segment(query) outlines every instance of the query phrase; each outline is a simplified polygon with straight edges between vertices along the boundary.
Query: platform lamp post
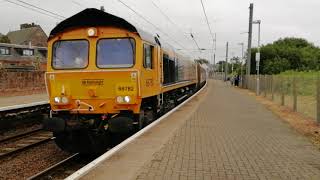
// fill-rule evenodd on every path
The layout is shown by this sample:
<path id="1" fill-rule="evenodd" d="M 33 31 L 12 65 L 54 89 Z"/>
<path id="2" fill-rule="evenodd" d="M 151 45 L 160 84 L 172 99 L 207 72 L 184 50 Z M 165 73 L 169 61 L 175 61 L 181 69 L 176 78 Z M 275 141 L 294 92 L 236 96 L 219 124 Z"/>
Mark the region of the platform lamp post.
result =
<path id="1" fill-rule="evenodd" d="M 257 76 L 256 83 L 257 81 L 256 94 L 257 96 L 260 95 L 260 71 L 259 73 L 260 65 L 260 32 L 261 20 L 257 20 L 252 22 L 254 24 L 258 24 L 258 50 L 256 54 L 256 64 Z"/>
<path id="2" fill-rule="evenodd" d="M 242 42 L 243 43 L 238 43 L 238 45 L 241 45 L 242 49 L 242 55 L 241 53 L 242 57 L 241 55 L 240 67 L 241 75 L 240 82 L 242 87 L 243 85 L 243 67 L 242 62 L 244 59 L 244 43 Z"/>

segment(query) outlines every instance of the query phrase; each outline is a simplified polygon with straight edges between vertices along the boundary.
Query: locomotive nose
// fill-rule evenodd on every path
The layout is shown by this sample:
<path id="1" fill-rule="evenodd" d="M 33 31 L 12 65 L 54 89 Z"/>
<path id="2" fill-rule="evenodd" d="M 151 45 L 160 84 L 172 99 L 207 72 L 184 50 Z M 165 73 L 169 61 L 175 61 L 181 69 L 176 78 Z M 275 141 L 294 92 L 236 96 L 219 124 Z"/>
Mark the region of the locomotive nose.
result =
<path id="1" fill-rule="evenodd" d="M 104 114 L 117 113 L 121 110 L 133 110 L 138 109 L 137 102 L 138 88 L 137 71 L 129 70 L 131 71 L 126 70 L 120 71 L 117 71 L 78 72 L 50 73 L 47 73 L 47 85 L 50 92 L 50 99 L 51 109 L 54 111 L 69 111 L 73 113 L 87 113 Z"/>

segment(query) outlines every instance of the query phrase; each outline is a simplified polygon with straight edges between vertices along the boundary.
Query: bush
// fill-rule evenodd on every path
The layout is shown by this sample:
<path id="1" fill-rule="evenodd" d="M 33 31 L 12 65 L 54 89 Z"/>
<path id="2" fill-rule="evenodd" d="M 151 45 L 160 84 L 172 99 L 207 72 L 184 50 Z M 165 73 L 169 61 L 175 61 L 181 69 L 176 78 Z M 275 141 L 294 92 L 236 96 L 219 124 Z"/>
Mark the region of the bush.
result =
<path id="1" fill-rule="evenodd" d="M 311 43 L 304 39 L 300 38 L 283 38 L 285 39 L 280 39 L 270 44 L 261 47 L 260 51 L 261 53 L 260 70 L 262 74 L 277 74 L 289 70 L 305 71 L 314 70 L 320 70 L 320 48 L 316 47 Z M 251 73 L 255 73 L 255 54 L 257 51 L 257 49 L 253 48 L 251 57 Z"/>

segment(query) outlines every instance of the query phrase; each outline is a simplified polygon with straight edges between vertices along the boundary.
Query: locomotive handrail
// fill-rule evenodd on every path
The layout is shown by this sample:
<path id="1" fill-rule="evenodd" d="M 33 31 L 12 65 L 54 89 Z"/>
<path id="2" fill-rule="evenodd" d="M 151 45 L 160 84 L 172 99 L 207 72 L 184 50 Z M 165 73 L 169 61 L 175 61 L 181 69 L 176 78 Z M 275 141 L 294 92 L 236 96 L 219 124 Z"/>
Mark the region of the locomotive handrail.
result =
<path id="1" fill-rule="evenodd" d="M 76 111 L 94 111 L 94 107 L 91 105 L 87 103 L 83 102 L 82 102 L 79 100 L 76 101 L 76 102 L 78 105 L 78 109 L 77 107 Z M 82 109 L 80 108 L 82 104 L 83 105 L 90 107 L 87 109 Z M 74 111 L 73 109 L 72 111 Z"/>

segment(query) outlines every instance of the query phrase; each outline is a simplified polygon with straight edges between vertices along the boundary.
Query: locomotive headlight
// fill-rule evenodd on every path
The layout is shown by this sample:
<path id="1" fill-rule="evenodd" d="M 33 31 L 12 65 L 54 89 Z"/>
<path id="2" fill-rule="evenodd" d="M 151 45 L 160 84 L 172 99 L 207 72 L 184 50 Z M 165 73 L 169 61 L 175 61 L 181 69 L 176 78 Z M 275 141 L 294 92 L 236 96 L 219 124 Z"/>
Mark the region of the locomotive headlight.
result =
<path id="1" fill-rule="evenodd" d="M 122 99 L 124 99 L 124 102 L 129 103 L 131 99 L 130 96 L 126 96 Z"/>
<path id="2" fill-rule="evenodd" d="M 62 97 L 61 99 L 61 103 L 66 104 L 68 104 L 69 100 L 67 97 Z"/>
<path id="3" fill-rule="evenodd" d="M 54 97 L 53 101 L 54 101 L 55 104 L 68 104 L 69 102 L 69 101 L 68 97 L 64 96 L 60 97 Z"/>
<path id="4" fill-rule="evenodd" d="M 54 97 L 54 103 L 61 103 L 61 98 L 59 97 Z"/>
<path id="5" fill-rule="evenodd" d="M 97 35 L 97 31 L 96 28 L 89 28 L 87 31 L 88 36 L 91 37 L 96 36 Z"/>
<path id="6" fill-rule="evenodd" d="M 117 103 L 123 103 L 124 102 L 124 98 L 120 96 L 119 95 L 116 99 Z"/>

